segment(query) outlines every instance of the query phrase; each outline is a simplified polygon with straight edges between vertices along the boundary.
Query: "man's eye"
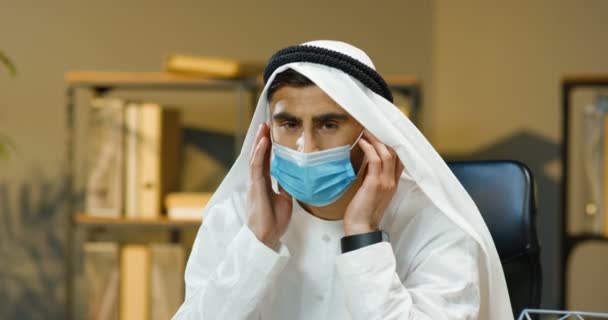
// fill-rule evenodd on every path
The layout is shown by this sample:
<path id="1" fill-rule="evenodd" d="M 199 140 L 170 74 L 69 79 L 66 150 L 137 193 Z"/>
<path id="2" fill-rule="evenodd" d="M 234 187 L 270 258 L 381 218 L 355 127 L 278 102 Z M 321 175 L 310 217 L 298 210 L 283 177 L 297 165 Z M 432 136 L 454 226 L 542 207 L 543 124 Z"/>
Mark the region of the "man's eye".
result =
<path id="1" fill-rule="evenodd" d="M 326 130 L 335 130 L 339 127 L 337 123 L 333 122 L 325 122 L 327 123 L 323 123 L 322 128 Z"/>
<path id="2" fill-rule="evenodd" d="M 298 128 L 298 124 L 296 122 L 292 122 L 286 121 L 288 122 L 283 122 L 281 125 L 282 128 L 290 130 L 296 129 Z"/>

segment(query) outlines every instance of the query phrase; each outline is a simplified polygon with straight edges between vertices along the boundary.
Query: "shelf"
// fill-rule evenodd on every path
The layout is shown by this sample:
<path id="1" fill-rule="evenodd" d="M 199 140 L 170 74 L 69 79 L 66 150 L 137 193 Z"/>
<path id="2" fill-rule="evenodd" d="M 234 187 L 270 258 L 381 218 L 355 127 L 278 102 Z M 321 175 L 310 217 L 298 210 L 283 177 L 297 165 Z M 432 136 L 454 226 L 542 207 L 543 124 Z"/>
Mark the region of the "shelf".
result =
<path id="1" fill-rule="evenodd" d="M 158 88 L 176 88 L 174 87 L 193 88 L 211 87 L 218 88 L 232 88 L 240 86 L 254 87 L 256 82 L 256 79 L 213 79 L 183 75 L 165 72 L 122 72 L 100 71 L 75 71 L 65 73 L 64 78 L 68 86 L 77 87 L 85 87 L 110 88 L 114 87 L 129 88 L 147 88 L 151 87 Z"/>
<path id="2" fill-rule="evenodd" d="M 164 72 L 123 72 L 101 71 L 75 71 L 65 73 L 64 78 L 66 82 L 69 86 L 82 87 L 170 87 L 190 86 L 197 87 L 221 87 L 250 86 L 261 88 L 263 85 L 261 78 L 235 79 L 214 79 Z M 387 75 L 385 79 L 388 85 L 392 87 L 397 87 L 420 86 L 419 82 L 414 76 L 400 75 Z"/>
<path id="3" fill-rule="evenodd" d="M 387 75 L 383 77 L 389 86 L 421 86 L 420 82 L 416 77 L 404 75 Z"/>
<path id="4" fill-rule="evenodd" d="M 234 91 L 238 97 L 235 139 L 235 151 L 237 156 L 241 149 L 240 144 L 244 137 L 247 121 L 244 117 L 247 106 L 255 107 L 264 84 L 261 77 L 241 79 L 213 79 L 188 75 L 183 75 L 160 71 L 154 72 L 73 71 L 64 74 L 66 89 L 66 104 L 67 152 L 68 166 L 70 173 L 68 183 L 68 194 L 74 200 L 77 194 L 74 182 L 77 170 L 77 151 L 78 139 L 82 139 L 77 130 L 78 119 L 76 111 L 78 104 L 91 108 L 89 104 L 77 103 L 79 90 L 87 90 L 94 95 L 105 95 L 117 89 L 128 90 L 160 90 L 190 90 L 195 92 L 215 90 Z M 154 231 L 161 230 L 170 232 L 170 242 L 179 243 L 184 231 L 196 231 L 201 225 L 203 219 L 179 220 L 162 217 L 152 219 L 119 217 L 115 218 L 94 216 L 75 208 L 75 202 L 69 201 L 67 210 L 70 214 L 68 238 L 68 255 L 66 260 L 67 318 L 72 320 L 75 309 L 73 301 L 78 299 L 78 288 L 74 287 L 73 272 L 82 272 L 81 257 L 84 241 L 98 241 L 92 236 L 98 232 L 119 233 L 135 231 Z M 414 76 L 400 75 L 389 75 L 384 77 L 390 89 L 405 96 L 410 100 L 412 108 L 411 117 L 416 124 L 417 113 L 421 104 L 420 82 Z"/>
<path id="5" fill-rule="evenodd" d="M 74 221 L 76 225 L 86 227 L 146 227 L 169 228 L 198 228 L 202 222 L 201 220 L 171 219 L 167 217 L 160 217 L 155 219 L 137 218 L 110 218 L 94 216 L 82 213 L 75 215 Z"/>
<path id="6" fill-rule="evenodd" d="M 608 74 L 580 74 L 576 75 L 567 75 L 562 78 L 562 83 L 565 84 L 573 85 L 591 83 L 604 84 L 608 84 Z"/>

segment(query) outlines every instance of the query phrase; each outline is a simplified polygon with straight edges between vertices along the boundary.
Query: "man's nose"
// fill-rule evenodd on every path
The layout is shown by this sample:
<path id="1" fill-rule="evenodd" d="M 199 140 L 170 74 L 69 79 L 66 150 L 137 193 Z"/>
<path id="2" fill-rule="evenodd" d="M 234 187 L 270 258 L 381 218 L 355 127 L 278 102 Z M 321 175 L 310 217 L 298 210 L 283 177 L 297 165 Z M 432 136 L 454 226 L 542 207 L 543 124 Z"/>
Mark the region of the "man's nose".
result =
<path id="1" fill-rule="evenodd" d="M 298 141 L 298 150 L 305 153 L 309 153 L 319 151 L 318 145 L 315 138 L 313 133 L 308 131 L 304 131 L 302 135 Z"/>

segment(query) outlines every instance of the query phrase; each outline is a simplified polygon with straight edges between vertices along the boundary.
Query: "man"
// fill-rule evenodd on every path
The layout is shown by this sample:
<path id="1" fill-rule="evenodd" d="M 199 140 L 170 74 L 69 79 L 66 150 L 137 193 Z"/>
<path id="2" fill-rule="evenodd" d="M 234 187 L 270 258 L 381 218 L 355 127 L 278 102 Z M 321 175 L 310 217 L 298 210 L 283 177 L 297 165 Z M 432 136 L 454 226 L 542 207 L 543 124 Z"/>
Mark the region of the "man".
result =
<path id="1" fill-rule="evenodd" d="M 332 41 L 316 41 L 280 50 L 270 59 L 265 72 L 266 85 L 262 93 L 240 156 L 207 207 L 204 222 L 199 231 L 186 270 L 186 300 L 173 319 L 513 319 L 502 268 L 488 231 L 475 205 L 443 161 L 418 130 L 393 104 L 390 92 L 365 53 L 349 44 Z"/>

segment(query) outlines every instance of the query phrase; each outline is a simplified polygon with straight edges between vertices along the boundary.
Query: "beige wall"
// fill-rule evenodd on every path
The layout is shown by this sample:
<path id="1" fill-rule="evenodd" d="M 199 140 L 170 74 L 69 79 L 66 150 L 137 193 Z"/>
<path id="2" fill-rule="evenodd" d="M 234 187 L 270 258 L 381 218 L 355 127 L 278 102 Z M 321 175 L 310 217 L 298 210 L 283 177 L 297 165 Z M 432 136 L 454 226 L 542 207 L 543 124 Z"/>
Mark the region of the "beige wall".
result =
<path id="1" fill-rule="evenodd" d="M 427 100 L 427 135 L 441 153 L 474 153 L 478 150 L 485 150 L 522 132 L 540 141 L 538 145 L 524 145 L 525 149 L 513 150 L 503 145 L 504 152 L 495 149 L 491 155 L 508 156 L 540 165 L 534 169 L 539 182 L 539 216 L 537 220 L 542 248 L 544 279 L 543 301 L 549 306 L 558 301 L 559 261 L 559 209 L 560 205 L 559 174 L 559 146 L 561 142 L 560 79 L 564 74 L 589 73 L 608 73 L 608 42 L 606 41 L 608 2 L 600 0 L 570 1 L 561 0 L 553 1 L 483 1 L 479 0 L 449 1 L 433 1 L 432 30 L 431 93 Z M 594 291 L 583 292 L 580 286 L 572 286 L 579 292 L 569 294 L 579 302 Z M 588 260 L 577 264 L 579 272 L 592 263 Z M 545 149 L 541 142 L 554 145 Z M 606 311 L 605 305 L 598 308 Z"/>
<path id="2" fill-rule="evenodd" d="M 560 139 L 560 107 L 559 82 L 562 75 L 575 73 L 608 72 L 608 44 L 606 40 L 608 2 L 600 0 L 570 1 L 563 0 L 527 1 L 494 1 L 466 0 L 462 1 L 435 1 L 433 12 L 432 60 L 431 64 L 433 84 L 429 112 L 430 125 L 427 132 L 438 149 L 449 152 L 459 152 L 473 150 L 510 134 L 515 130 L 528 129 L 552 140 Z"/>

